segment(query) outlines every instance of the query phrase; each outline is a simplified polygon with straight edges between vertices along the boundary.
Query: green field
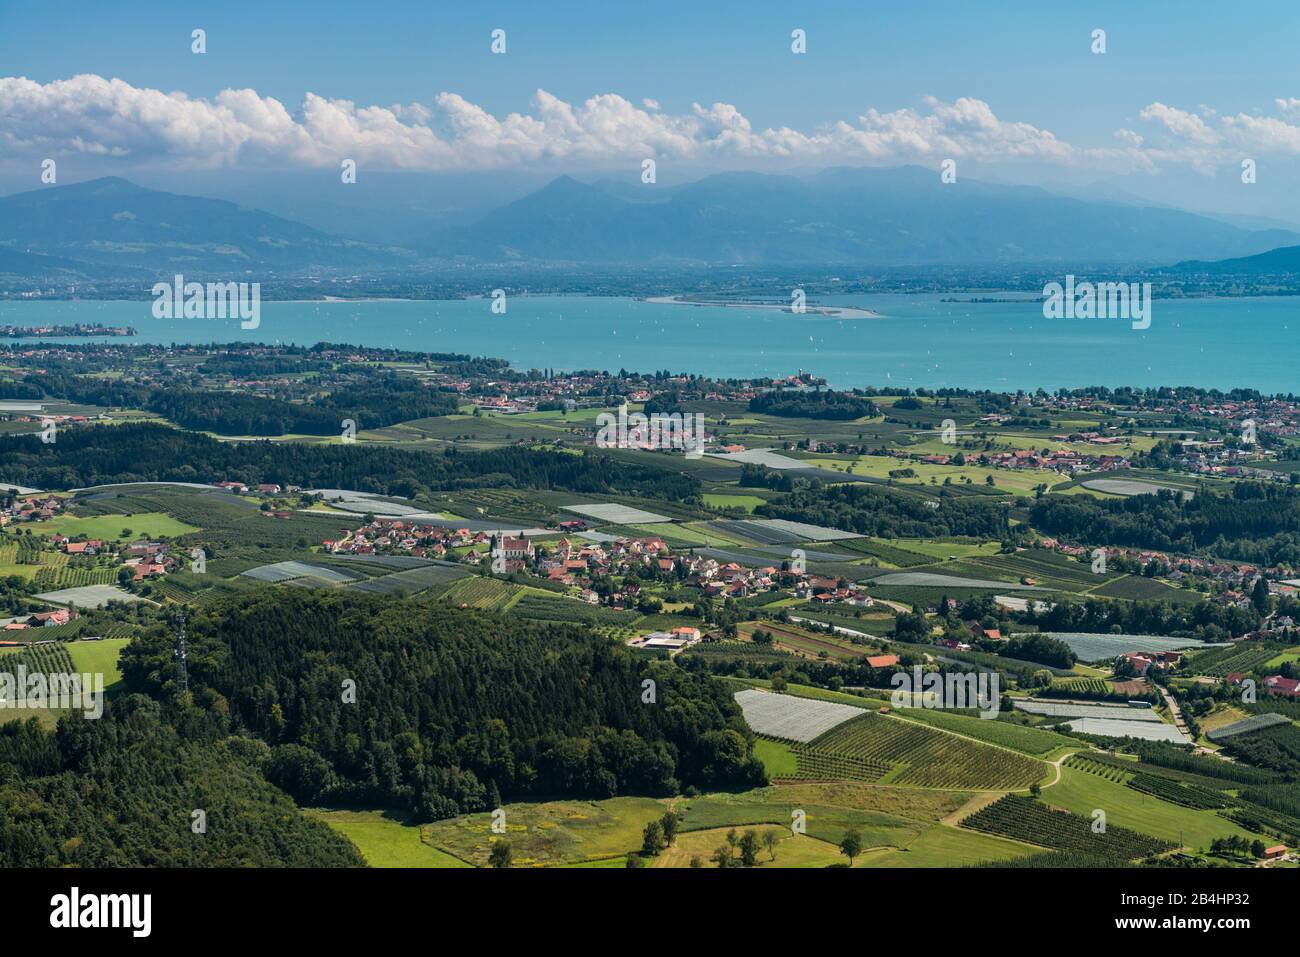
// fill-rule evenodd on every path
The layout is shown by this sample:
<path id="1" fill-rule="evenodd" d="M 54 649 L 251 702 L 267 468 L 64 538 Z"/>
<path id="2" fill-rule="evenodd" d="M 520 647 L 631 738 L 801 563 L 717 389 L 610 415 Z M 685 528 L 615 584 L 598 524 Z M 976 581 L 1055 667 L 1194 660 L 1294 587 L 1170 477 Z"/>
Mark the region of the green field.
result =
<path id="1" fill-rule="evenodd" d="M 384 812 L 306 809 L 304 813 L 325 823 L 346 837 L 354 844 L 371 867 L 382 868 L 461 868 L 473 866 L 421 841 L 421 828 Z"/>
<path id="2" fill-rule="evenodd" d="M 509 804 L 505 806 L 506 833 L 500 837 L 511 845 L 514 866 L 545 866 L 608 859 L 641 848 L 643 826 L 665 814 L 667 804 L 650 798 L 621 797 L 595 802 L 571 801 Z M 500 839 L 490 831 L 491 816 L 485 812 L 436 822 L 422 828 L 425 842 L 459 859 L 480 866 L 486 865 L 493 841 Z"/>
<path id="3" fill-rule="evenodd" d="M 937 823 L 904 847 L 867 852 L 857 866 L 872 868 L 915 868 L 972 866 L 982 862 L 1008 860 L 1029 855 L 1037 851 L 1036 847 L 999 837 Z"/>
<path id="4" fill-rule="evenodd" d="M 66 514 L 56 516 L 35 526 L 39 533 L 48 536 L 58 533 L 69 537 L 122 541 L 128 541 L 145 538 L 154 539 L 161 537 L 173 538 L 199 531 L 198 527 L 187 524 L 161 512 L 146 512 L 133 514 L 116 514 L 82 518 Z"/>
<path id="5" fill-rule="evenodd" d="M 954 485 L 963 484 L 968 478 L 973 485 L 984 486 L 988 478 L 992 476 L 995 489 L 1023 494 L 1031 492 L 1042 483 L 1050 487 L 1068 481 L 1059 473 L 1051 470 L 1007 469 L 973 465 L 938 465 L 915 461 L 906 461 L 890 456 L 867 456 L 852 461 L 849 470 L 852 474 L 887 479 L 891 470 L 909 469 L 916 473 L 914 477 L 894 480 L 901 485 L 940 485 L 947 479 Z M 844 461 L 821 459 L 811 463 L 826 468 L 843 469 Z"/>
<path id="6" fill-rule="evenodd" d="M 796 776 L 798 770 L 796 758 L 789 746 L 783 742 L 760 738 L 754 743 L 754 754 L 763 764 L 770 778 L 792 777 Z"/>
<path id="7" fill-rule="evenodd" d="M 116 693 L 122 689 L 122 676 L 118 664 L 119 651 L 132 639 L 124 638 L 108 638 L 94 642 L 77 641 L 54 644 L 31 646 L 25 649 L 12 649 L 23 654 L 23 662 L 31 673 L 37 671 L 45 673 L 103 674 L 103 690 L 106 697 Z M 83 710 L 79 702 L 74 708 L 0 708 L 0 722 L 36 718 L 43 727 L 54 728 L 60 717 Z M 88 690 L 95 689 L 93 676 Z M 43 632 L 55 629 L 39 629 Z"/>
<path id="8" fill-rule="evenodd" d="M 1257 836 L 1212 811 L 1187 808 L 1164 801 L 1121 784 L 1076 768 L 1063 767 L 1060 783 L 1043 789 L 1042 800 L 1053 807 L 1061 807 L 1089 818 L 1095 808 L 1106 810 L 1108 823 L 1175 842 L 1194 849 L 1207 848 L 1213 839 L 1236 835 L 1253 840 Z"/>
<path id="9" fill-rule="evenodd" d="M 132 640 L 125 638 L 106 638 L 96 641 L 79 641 L 68 643 L 67 648 L 77 671 L 83 673 L 104 673 L 104 689 L 106 694 L 113 693 L 118 690 L 123 678 L 118 663 L 121 650 Z"/>
<path id="10" fill-rule="evenodd" d="M 702 497 L 706 505 L 717 508 L 742 508 L 750 512 L 759 505 L 763 504 L 765 500 L 757 496 L 742 494 L 712 493 L 705 493 Z"/>

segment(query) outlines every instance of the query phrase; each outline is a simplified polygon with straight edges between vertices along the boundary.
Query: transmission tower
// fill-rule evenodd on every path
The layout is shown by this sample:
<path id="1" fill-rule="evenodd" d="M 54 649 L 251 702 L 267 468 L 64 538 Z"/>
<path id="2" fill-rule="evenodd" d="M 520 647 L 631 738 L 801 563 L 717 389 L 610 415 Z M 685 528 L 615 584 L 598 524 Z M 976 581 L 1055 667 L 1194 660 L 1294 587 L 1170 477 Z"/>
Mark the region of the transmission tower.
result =
<path id="1" fill-rule="evenodd" d="M 185 618 L 183 610 L 178 614 L 178 629 L 175 652 L 178 670 L 177 685 L 179 692 L 183 694 L 188 691 L 188 680 L 186 654 Z"/>

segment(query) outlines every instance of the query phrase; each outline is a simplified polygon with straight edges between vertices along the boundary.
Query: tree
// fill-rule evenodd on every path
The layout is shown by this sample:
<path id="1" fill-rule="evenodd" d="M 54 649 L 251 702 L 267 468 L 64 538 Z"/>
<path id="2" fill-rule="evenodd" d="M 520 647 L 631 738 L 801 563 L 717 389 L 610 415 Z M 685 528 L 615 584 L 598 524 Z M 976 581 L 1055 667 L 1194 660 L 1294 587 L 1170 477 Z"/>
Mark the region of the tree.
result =
<path id="1" fill-rule="evenodd" d="M 764 832 L 763 839 L 763 843 L 769 853 L 770 861 L 775 861 L 776 855 L 775 851 L 778 842 L 777 831 L 770 829 Z"/>
<path id="2" fill-rule="evenodd" d="M 674 841 L 678 831 L 679 819 L 677 812 L 670 810 L 665 813 L 659 822 L 663 838 L 664 846 L 670 846 Z"/>
<path id="3" fill-rule="evenodd" d="M 510 867 L 512 862 L 512 851 L 509 842 L 501 840 L 493 843 L 489 857 L 489 865 L 493 868 L 504 869 Z"/>
<path id="4" fill-rule="evenodd" d="M 634 853 L 628 855 L 625 862 L 625 868 L 631 869 L 644 868 L 645 866 L 645 860 L 639 855 Z"/>
<path id="5" fill-rule="evenodd" d="M 753 867 L 757 862 L 757 856 L 760 846 L 760 841 L 755 831 L 747 829 L 739 842 L 739 847 L 743 867 Z"/>
<path id="6" fill-rule="evenodd" d="M 1251 600 L 1253 605 L 1260 615 L 1268 615 L 1270 608 L 1270 599 L 1268 586 L 1266 580 L 1261 576 L 1256 579 L 1252 592 Z"/>
<path id="7" fill-rule="evenodd" d="M 842 854 L 849 858 L 849 866 L 852 867 L 854 859 L 862 850 L 862 842 L 860 833 L 855 829 L 852 828 L 846 831 L 839 845 Z"/>
<path id="8" fill-rule="evenodd" d="M 732 846 L 725 842 L 716 849 L 711 858 L 717 864 L 719 868 L 728 868 L 734 866 L 735 861 Z"/>
<path id="9" fill-rule="evenodd" d="M 645 825 L 643 832 L 643 839 L 642 854 L 651 857 L 658 855 L 665 845 L 661 823 L 657 821 L 652 821 Z"/>
<path id="10" fill-rule="evenodd" d="M 690 858 L 689 866 L 694 869 L 702 868 L 703 864 L 702 859 L 697 855 L 695 855 Z"/>

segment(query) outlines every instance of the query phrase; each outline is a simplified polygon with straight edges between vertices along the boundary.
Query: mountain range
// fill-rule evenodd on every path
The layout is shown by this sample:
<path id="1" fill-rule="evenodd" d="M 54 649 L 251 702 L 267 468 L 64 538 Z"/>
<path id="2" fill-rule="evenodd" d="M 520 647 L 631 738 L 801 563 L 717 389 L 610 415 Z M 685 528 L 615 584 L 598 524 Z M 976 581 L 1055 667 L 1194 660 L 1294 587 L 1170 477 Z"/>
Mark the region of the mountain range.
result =
<path id="1" fill-rule="evenodd" d="M 514 263 L 596 265 L 836 265 L 867 267 L 1056 263 L 1071 267 L 1111 263 L 1147 266 L 1285 256 L 1277 247 L 1300 246 L 1300 233 L 1280 228 L 1257 229 L 1167 207 L 1059 195 L 1040 188 L 965 180 L 944 184 L 936 171 L 916 167 L 878 168 L 836 167 L 799 176 L 749 172 L 714 174 L 694 182 L 664 187 L 601 179 L 585 183 L 566 175 L 466 223 L 464 215 L 430 222 L 425 237 L 386 244 L 355 240 L 233 202 L 148 189 L 115 176 L 0 197 L 0 275 L 38 278 L 153 277 L 179 272 L 276 277 L 399 272 L 468 263 Z"/>
<path id="2" fill-rule="evenodd" d="M 997 185 L 971 180 L 945 185 L 934 171 L 913 167 L 892 168 L 833 168 L 805 177 L 751 173 L 722 173 L 655 195 L 656 186 L 644 186 L 638 199 L 627 186 L 619 189 L 563 177 L 469 225 L 436 231 L 425 248 L 433 257 L 490 261 L 541 260 L 585 263 L 654 262 L 829 264 L 888 266 L 1038 262 L 1154 264 L 1249 255 L 1300 241 L 1300 234 L 1284 229 L 1250 230 L 1206 216 L 1177 210 L 1059 196 L 1035 187 Z"/>
<path id="3" fill-rule="evenodd" d="M 107 177 L 70 185 L 54 186 L 0 198 L 0 271 L 55 276 L 79 273 L 88 276 L 170 273 L 188 270 L 240 274 L 253 270 L 275 274 L 308 272 L 315 269 L 390 268 L 414 257 L 404 249 L 358 242 L 332 235 L 278 216 L 225 201 L 150 190 L 118 177 Z"/>

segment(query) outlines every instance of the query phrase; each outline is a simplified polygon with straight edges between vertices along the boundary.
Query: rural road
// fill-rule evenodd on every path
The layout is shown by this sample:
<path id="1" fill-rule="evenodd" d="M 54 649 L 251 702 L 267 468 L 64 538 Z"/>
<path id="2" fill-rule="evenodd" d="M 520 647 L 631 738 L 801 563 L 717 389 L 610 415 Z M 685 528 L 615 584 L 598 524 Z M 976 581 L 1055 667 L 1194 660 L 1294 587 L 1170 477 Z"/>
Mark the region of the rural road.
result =
<path id="1" fill-rule="evenodd" d="M 1160 691 L 1173 718 L 1176 729 L 1182 733 L 1191 741 L 1192 736 L 1188 727 L 1175 700 L 1165 687 L 1160 686 Z"/>

